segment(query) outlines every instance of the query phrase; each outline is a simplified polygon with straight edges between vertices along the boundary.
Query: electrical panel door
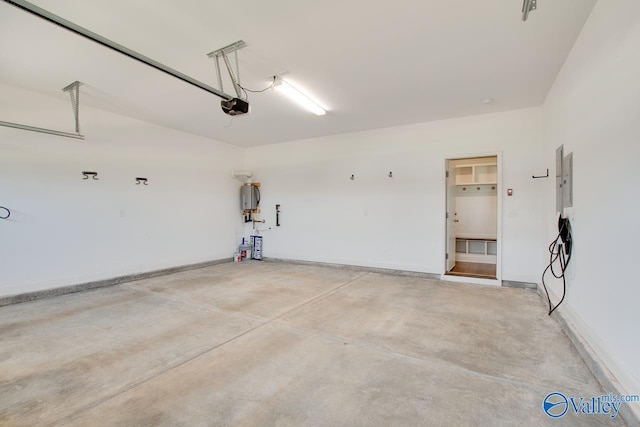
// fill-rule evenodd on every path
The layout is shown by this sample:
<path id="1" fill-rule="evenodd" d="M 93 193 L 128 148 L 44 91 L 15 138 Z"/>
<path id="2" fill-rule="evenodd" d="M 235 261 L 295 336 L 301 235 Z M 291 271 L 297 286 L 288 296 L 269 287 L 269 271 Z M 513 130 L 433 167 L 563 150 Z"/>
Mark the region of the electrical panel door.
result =
<path id="1" fill-rule="evenodd" d="M 562 145 L 556 149 L 556 212 L 563 213 L 563 190 L 562 186 L 563 176 L 563 169 L 564 149 Z"/>

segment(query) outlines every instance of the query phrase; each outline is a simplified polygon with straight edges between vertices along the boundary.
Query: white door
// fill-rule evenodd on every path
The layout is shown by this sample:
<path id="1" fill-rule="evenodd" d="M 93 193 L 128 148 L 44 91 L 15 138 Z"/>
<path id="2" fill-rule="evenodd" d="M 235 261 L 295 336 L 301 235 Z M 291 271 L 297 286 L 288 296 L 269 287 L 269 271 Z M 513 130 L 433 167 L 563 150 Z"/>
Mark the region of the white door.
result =
<path id="1" fill-rule="evenodd" d="M 455 202 L 455 167 L 451 167 L 449 159 L 446 163 L 446 225 L 446 272 L 451 271 L 455 265 L 456 233 L 455 227 L 456 223 Z"/>

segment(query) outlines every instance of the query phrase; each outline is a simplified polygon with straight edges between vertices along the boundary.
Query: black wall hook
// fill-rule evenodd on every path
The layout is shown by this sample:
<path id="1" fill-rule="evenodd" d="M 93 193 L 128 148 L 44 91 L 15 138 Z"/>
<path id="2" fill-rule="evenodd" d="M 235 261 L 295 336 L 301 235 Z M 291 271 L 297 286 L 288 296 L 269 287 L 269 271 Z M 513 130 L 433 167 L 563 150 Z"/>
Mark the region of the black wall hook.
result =
<path id="1" fill-rule="evenodd" d="M 393 177 L 393 176 L 392 172 L 390 171 L 388 175 L 390 179 L 391 178 Z"/>
<path id="2" fill-rule="evenodd" d="M 354 178 L 356 177 L 352 174 L 350 178 L 352 180 L 356 179 Z"/>
<path id="3" fill-rule="evenodd" d="M 100 179 L 97 177 L 98 173 L 97 172 L 83 171 L 82 174 L 84 176 L 83 180 L 88 180 L 90 175 L 94 180 L 96 180 Z"/>
<path id="4" fill-rule="evenodd" d="M 549 170 L 547 167 L 546 171 L 546 175 L 544 176 L 537 176 L 533 175 L 532 178 L 535 179 L 544 178 L 548 178 L 549 176 Z"/>
<path id="5" fill-rule="evenodd" d="M 1 206 L 0 207 L 0 219 L 7 219 L 10 217 L 11 213 L 11 212 L 8 208 Z M 6 211 L 6 215 L 5 216 L 4 211 Z"/>
<path id="6" fill-rule="evenodd" d="M 136 185 L 140 185 L 142 182 L 144 185 L 148 185 L 148 179 L 146 178 L 141 177 L 137 177 L 136 180 Z"/>

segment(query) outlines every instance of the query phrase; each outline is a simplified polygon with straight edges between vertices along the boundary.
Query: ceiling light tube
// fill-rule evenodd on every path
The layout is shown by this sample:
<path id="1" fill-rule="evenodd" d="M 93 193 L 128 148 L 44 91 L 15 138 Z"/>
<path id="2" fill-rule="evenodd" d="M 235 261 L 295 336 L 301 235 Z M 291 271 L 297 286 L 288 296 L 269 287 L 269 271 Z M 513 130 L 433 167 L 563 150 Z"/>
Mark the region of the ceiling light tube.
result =
<path id="1" fill-rule="evenodd" d="M 319 116 L 326 114 L 326 111 L 315 102 L 306 95 L 299 90 L 294 87 L 290 84 L 280 78 L 276 78 L 274 84 L 274 88 L 285 95 L 298 104 L 304 108 L 315 114 Z"/>

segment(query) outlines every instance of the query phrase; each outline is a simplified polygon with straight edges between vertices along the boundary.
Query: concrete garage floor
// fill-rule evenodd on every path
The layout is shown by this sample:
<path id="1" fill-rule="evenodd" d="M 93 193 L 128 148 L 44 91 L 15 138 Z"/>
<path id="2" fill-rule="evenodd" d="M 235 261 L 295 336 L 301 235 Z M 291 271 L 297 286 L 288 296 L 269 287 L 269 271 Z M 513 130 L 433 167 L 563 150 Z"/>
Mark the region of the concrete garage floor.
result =
<path id="1" fill-rule="evenodd" d="M 32 425 L 303 426 L 552 426 L 624 425 L 619 415 L 614 421 L 602 415 L 576 415 L 569 412 L 560 420 L 551 419 L 542 411 L 542 400 L 549 392 L 560 391 L 573 396 L 595 396 L 604 392 L 554 320 L 547 317 L 542 299 L 532 290 L 487 287 L 326 267 L 259 262 L 225 264 L 95 290 L 0 308 L 0 425 Z"/>

